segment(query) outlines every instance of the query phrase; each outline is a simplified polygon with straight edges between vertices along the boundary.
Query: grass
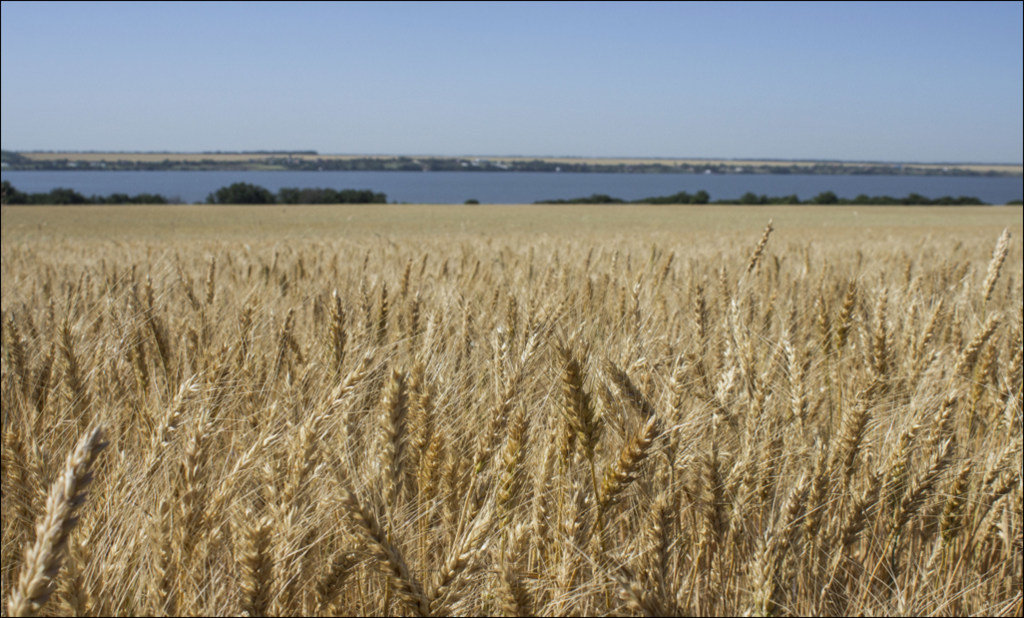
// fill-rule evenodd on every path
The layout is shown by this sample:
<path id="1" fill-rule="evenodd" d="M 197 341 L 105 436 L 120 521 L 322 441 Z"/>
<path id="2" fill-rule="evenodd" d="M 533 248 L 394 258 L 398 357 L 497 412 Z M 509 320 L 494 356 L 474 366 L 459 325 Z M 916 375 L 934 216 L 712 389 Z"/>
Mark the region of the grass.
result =
<path id="1" fill-rule="evenodd" d="M 1021 615 L 1022 557 L 1022 208 L 409 206 L 267 207 L 146 207 L 4 208 L 2 212 L 2 584 L 5 615 L 451 615 L 965 615 Z"/>

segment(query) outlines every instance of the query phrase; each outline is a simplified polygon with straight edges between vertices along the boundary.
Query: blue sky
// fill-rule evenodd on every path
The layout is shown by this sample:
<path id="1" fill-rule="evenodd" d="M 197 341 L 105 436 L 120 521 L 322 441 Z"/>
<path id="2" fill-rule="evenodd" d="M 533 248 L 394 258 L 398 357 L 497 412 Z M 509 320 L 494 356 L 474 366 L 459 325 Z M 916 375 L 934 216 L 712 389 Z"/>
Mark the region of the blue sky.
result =
<path id="1" fill-rule="evenodd" d="M 1024 14 L 1021 3 L 470 3 L 56 3 L 4 1 L 0 23 L 0 141 L 6 150 L 173 150 L 313 149 L 326 153 L 439 154 L 798 158 L 901 161 L 1020 162 L 1024 159 Z"/>

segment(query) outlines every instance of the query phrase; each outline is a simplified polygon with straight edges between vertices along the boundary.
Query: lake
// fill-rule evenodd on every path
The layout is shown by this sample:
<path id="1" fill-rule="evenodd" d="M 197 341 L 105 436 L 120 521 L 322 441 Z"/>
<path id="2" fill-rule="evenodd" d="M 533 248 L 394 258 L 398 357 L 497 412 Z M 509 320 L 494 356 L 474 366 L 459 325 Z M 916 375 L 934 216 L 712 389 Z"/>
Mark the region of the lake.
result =
<path id="1" fill-rule="evenodd" d="M 972 196 L 995 205 L 1024 197 L 1024 179 L 1017 177 L 876 176 L 842 175 L 660 174 L 629 174 L 517 172 L 265 171 L 3 171 L 0 177 L 24 193 L 47 192 L 57 187 L 71 188 L 85 195 L 156 193 L 180 202 L 200 202 L 218 188 L 237 182 L 252 183 L 276 192 L 282 187 L 350 189 L 368 189 L 386 194 L 389 202 L 422 203 L 462 203 L 471 198 L 486 203 L 528 203 L 548 199 L 566 199 L 605 193 L 626 200 L 704 190 L 708 192 L 713 200 L 737 198 L 747 192 L 777 196 L 796 194 L 803 201 L 825 191 L 832 191 L 842 198 L 852 198 L 859 194 L 903 197 L 914 192 L 930 198 L 945 196 Z"/>

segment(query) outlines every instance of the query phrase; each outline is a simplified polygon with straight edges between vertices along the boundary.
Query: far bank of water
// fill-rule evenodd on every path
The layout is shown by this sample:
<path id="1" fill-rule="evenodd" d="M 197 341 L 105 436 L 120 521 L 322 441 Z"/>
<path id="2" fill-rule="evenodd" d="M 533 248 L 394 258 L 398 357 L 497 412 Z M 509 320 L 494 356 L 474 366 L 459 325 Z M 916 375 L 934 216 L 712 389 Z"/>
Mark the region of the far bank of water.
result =
<path id="1" fill-rule="evenodd" d="M 841 198 L 853 198 L 860 194 L 902 197 L 914 192 L 929 198 L 971 196 L 992 204 L 1001 204 L 1024 197 L 1024 178 L 995 177 L 813 175 L 687 174 L 627 174 L 511 172 L 403 172 L 209 171 L 3 171 L 0 177 L 25 193 L 39 193 L 62 187 L 87 195 L 157 193 L 177 202 L 199 203 L 217 189 L 239 181 L 259 185 L 275 193 L 284 187 L 350 189 L 368 189 L 386 194 L 389 202 L 446 204 L 475 199 L 482 203 L 517 204 L 549 199 L 569 199 L 601 193 L 626 200 L 703 190 L 709 193 L 712 200 L 735 199 L 748 192 L 773 196 L 797 195 L 802 201 L 831 190 Z"/>

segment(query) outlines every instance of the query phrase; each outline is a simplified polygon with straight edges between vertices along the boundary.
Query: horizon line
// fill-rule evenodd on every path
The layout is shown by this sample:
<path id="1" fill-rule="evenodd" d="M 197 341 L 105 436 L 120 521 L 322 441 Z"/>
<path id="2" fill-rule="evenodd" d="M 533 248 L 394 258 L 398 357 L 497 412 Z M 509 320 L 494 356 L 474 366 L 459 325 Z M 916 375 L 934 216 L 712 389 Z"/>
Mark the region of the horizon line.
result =
<path id="1" fill-rule="evenodd" d="M 585 159 L 626 160 L 664 160 L 756 162 L 823 163 L 909 165 L 967 165 L 1024 166 L 1024 162 L 986 161 L 950 161 L 946 160 L 932 161 L 910 160 L 855 159 L 799 157 L 795 158 L 773 157 L 753 157 L 634 155 L 625 156 L 609 155 L 549 154 L 486 154 L 388 153 L 354 152 L 321 152 L 315 149 L 291 149 L 181 150 L 155 149 L 151 150 L 131 149 L 122 150 L 104 149 L 12 149 L 2 148 L 5 152 L 32 154 L 180 154 L 184 155 L 209 154 L 231 155 L 246 154 L 287 154 L 312 156 L 387 157 L 480 158 Z"/>

